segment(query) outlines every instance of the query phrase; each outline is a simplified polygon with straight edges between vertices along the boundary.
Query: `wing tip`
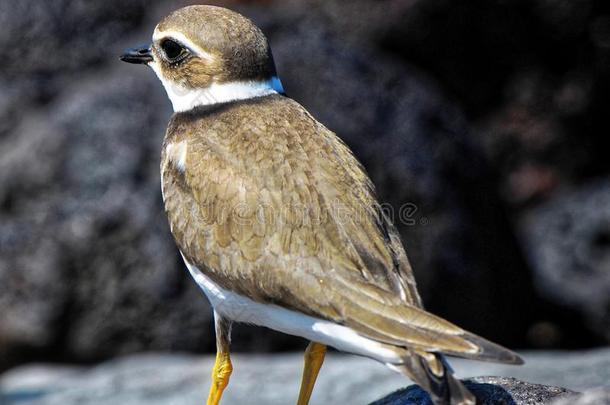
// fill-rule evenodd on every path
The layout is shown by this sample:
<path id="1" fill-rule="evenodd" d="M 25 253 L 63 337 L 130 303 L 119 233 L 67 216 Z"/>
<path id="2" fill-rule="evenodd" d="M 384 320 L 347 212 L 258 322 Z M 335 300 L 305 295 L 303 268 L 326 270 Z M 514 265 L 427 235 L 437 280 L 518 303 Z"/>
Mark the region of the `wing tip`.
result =
<path id="1" fill-rule="evenodd" d="M 513 351 L 476 335 L 468 333 L 464 338 L 478 347 L 480 351 L 473 356 L 474 359 L 513 365 L 523 365 L 525 362 L 522 357 Z"/>

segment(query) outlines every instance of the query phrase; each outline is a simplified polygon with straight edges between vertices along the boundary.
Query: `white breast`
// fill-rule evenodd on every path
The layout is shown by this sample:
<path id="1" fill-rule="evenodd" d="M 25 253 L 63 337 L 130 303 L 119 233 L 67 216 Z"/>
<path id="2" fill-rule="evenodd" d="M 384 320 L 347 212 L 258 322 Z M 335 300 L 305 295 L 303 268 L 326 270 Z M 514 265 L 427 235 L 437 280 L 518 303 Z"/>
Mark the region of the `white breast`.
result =
<path id="1" fill-rule="evenodd" d="M 384 363 L 398 364 L 403 362 L 396 352 L 377 342 L 362 336 L 350 328 L 280 307 L 276 305 L 262 304 L 248 298 L 226 290 L 216 284 L 196 267 L 192 265 L 185 259 L 186 266 L 194 279 L 206 295 L 214 309 L 220 314 L 234 321 L 264 326 L 284 333 L 297 336 L 333 347 L 341 351 L 364 356 L 372 358 Z"/>

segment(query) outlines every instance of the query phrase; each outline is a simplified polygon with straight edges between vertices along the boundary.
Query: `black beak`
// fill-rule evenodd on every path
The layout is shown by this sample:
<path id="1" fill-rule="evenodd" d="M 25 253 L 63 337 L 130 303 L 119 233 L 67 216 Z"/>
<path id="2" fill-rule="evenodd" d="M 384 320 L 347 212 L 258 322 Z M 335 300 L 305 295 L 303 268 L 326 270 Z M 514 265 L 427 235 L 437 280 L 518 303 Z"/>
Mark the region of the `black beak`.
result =
<path id="1" fill-rule="evenodd" d="M 137 64 L 147 64 L 153 61 L 153 59 L 150 48 L 149 46 L 141 46 L 143 47 L 134 48 L 126 50 L 124 54 L 120 56 L 120 60 L 128 63 Z"/>

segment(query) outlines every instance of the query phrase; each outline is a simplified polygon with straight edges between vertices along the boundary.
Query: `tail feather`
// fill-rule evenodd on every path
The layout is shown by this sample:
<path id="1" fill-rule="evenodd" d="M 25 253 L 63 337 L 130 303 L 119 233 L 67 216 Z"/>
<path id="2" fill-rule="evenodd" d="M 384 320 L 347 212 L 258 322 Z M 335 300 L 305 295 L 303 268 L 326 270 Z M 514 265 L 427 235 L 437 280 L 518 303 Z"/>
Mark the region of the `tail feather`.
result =
<path id="1" fill-rule="evenodd" d="M 474 334 L 467 332 L 465 332 L 462 336 L 465 340 L 475 345 L 479 348 L 479 351 L 475 353 L 470 353 L 461 351 L 457 352 L 449 351 L 444 351 L 446 354 L 458 357 L 482 361 L 486 361 L 509 364 L 518 365 L 525 364 L 522 358 L 514 352 L 499 345 Z"/>
<path id="2" fill-rule="evenodd" d="M 394 368 L 406 375 L 431 395 L 432 402 L 436 405 L 476 405 L 476 398 L 462 383 L 462 382 L 453 376 L 453 371 L 447 363 L 442 355 L 436 353 L 416 352 L 409 349 L 409 355 L 404 358 L 405 362 L 400 365 L 393 365 Z"/>

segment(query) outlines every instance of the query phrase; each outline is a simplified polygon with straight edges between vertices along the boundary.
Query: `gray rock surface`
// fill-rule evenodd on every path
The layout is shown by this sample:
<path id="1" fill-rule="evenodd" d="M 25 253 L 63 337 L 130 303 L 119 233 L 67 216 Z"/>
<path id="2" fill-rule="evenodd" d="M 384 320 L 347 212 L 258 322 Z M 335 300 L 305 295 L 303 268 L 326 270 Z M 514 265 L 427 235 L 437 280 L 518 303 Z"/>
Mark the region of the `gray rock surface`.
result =
<path id="1" fill-rule="evenodd" d="M 590 390 L 584 393 L 566 397 L 556 400 L 552 405 L 606 405 L 610 404 L 610 389 L 598 389 Z"/>
<path id="2" fill-rule="evenodd" d="M 16 368 L 0 376 L 0 405 L 110 405 L 115 404 L 140 405 L 187 405 L 199 403 L 206 397 L 213 360 L 213 356 L 162 355 L 148 354 L 128 357 L 111 361 L 92 367 L 71 367 L 47 365 L 33 365 Z M 524 353 L 526 365 L 519 367 L 452 359 L 451 362 L 460 378 L 484 375 L 512 377 L 535 384 L 562 386 L 570 390 L 581 392 L 597 388 L 610 388 L 610 349 L 587 352 L 540 352 Z M 302 353 L 275 355 L 253 355 L 235 354 L 233 360 L 234 372 L 223 400 L 225 404 L 257 404 L 279 405 L 293 402 L 297 395 L 302 363 Z M 382 365 L 371 360 L 350 356 L 332 354 L 326 359 L 312 398 L 312 404 L 366 404 L 410 384 L 403 376 L 392 372 Z M 516 399 L 522 398 L 528 405 L 542 404 L 533 400 L 527 403 L 526 398 L 566 392 L 557 389 L 519 383 L 509 379 L 475 380 L 479 384 L 498 382 Z"/>

